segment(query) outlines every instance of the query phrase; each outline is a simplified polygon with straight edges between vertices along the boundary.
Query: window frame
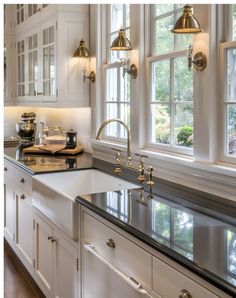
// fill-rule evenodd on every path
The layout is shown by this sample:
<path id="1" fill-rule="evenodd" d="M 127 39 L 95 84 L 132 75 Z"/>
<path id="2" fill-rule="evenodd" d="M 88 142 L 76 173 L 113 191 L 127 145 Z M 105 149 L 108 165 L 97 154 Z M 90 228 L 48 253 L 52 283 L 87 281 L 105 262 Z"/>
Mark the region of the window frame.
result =
<path id="1" fill-rule="evenodd" d="M 144 148 L 152 151 L 156 151 L 165 152 L 172 155 L 179 154 L 187 157 L 189 156 L 193 157 L 193 146 L 192 148 L 181 146 L 173 145 L 173 126 L 171 129 L 171 123 L 174 124 L 174 118 L 173 109 L 174 104 L 175 106 L 175 101 L 173 101 L 173 94 L 171 94 L 171 97 L 168 103 L 170 108 L 170 135 L 171 137 L 170 144 L 153 143 L 151 139 L 152 125 L 152 116 L 151 112 L 152 100 L 152 63 L 158 61 L 170 59 L 174 59 L 180 57 L 186 57 L 186 71 L 188 71 L 187 66 L 187 50 L 175 50 L 159 55 L 155 54 L 155 48 L 154 44 L 155 42 L 156 28 L 155 23 L 157 19 L 161 19 L 161 17 L 165 17 L 174 14 L 175 15 L 184 8 L 181 7 L 166 13 L 160 16 L 154 16 L 154 10 L 155 4 L 151 4 L 150 7 L 149 21 L 150 25 L 150 52 L 151 56 L 147 57 L 146 56 L 147 77 L 147 102 L 146 117 L 147 121 L 146 122 L 147 128 L 145 133 L 146 135 Z M 194 100 L 188 102 L 192 104 L 193 114 L 193 119 L 194 117 Z M 173 78 L 173 69 L 170 69 L 170 78 Z M 177 36 L 174 34 L 174 48 L 176 45 L 176 40 Z M 170 85 L 170 92 L 173 93 L 173 87 L 174 86 Z M 194 83 L 193 85 L 193 99 L 194 97 Z M 194 126 L 194 119 L 193 123 Z"/>

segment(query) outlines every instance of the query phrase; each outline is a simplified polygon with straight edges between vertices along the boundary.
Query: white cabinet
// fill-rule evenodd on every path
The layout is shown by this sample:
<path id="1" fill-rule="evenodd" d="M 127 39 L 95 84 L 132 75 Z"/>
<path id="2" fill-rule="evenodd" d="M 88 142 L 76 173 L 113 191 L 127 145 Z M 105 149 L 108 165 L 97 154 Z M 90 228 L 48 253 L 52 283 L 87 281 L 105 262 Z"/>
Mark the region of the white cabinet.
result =
<path id="1" fill-rule="evenodd" d="M 10 163 L 4 160 L 4 232 L 6 239 L 7 237 L 8 242 L 12 244 L 15 238 L 15 202 L 13 184 L 13 169 Z"/>
<path id="2" fill-rule="evenodd" d="M 95 218 L 85 212 L 83 214 L 83 230 L 82 234 L 83 239 L 82 256 L 82 298 L 99 298 L 108 297 L 112 298 L 129 297 L 159 297 L 156 295 L 152 296 L 149 292 L 151 287 L 151 255 L 135 244 L 108 227 Z"/>
<path id="3" fill-rule="evenodd" d="M 79 40 L 83 37 L 88 47 L 89 35 L 89 6 L 80 4 L 74 5 L 50 5 L 36 13 L 16 27 L 16 36 L 17 78 L 17 105 L 23 105 L 54 107 L 87 107 L 90 105 L 89 94 L 89 82 L 84 83 L 81 70 L 78 64 L 78 59 L 73 57 L 73 54 L 79 45 Z M 36 10 L 31 6 L 19 5 L 19 9 L 17 16 L 21 17 L 21 10 L 29 9 Z"/>
<path id="4" fill-rule="evenodd" d="M 47 297 L 68 298 L 66 297 L 74 298 L 78 298 L 79 291 L 78 262 L 77 249 L 70 244 L 62 235 L 61 232 L 56 231 L 47 223 L 43 219 L 36 215 L 34 215 L 35 225 L 35 269 L 39 285 Z"/>
<path id="5" fill-rule="evenodd" d="M 23 23 L 29 18 L 40 12 L 41 12 L 42 9 L 48 6 L 49 5 L 43 4 L 17 4 L 16 7 L 16 24 L 19 25 Z"/>

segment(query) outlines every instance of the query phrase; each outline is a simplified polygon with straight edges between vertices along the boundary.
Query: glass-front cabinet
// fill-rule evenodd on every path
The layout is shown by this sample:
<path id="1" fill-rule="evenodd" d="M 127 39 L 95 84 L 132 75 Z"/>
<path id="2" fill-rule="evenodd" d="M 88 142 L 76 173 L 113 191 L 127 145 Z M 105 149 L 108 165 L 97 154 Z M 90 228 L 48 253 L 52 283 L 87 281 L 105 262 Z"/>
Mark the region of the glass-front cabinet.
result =
<path id="1" fill-rule="evenodd" d="M 29 18 L 38 13 L 44 8 L 48 6 L 48 4 L 17 4 L 16 7 L 16 24 L 19 25 L 21 24 Z"/>

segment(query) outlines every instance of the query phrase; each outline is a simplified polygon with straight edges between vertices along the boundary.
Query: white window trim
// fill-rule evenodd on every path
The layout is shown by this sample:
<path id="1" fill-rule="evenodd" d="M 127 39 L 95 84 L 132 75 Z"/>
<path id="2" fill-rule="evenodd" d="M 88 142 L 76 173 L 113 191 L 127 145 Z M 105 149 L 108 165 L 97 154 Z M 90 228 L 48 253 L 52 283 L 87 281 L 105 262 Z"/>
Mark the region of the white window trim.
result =
<path id="1" fill-rule="evenodd" d="M 220 123 L 221 128 L 220 133 L 220 160 L 224 162 L 229 163 L 236 164 L 236 157 L 231 157 L 226 153 L 228 145 L 226 146 L 224 145 L 228 143 L 227 136 L 227 104 L 236 104 L 236 101 L 227 101 L 227 92 L 226 87 L 227 89 L 226 66 L 226 52 L 227 50 L 232 48 L 236 48 L 236 41 L 230 41 L 232 42 L 227 42 L 220 44 L 220 95 L 221 99 L 220 108 L 221 112 Z"/>

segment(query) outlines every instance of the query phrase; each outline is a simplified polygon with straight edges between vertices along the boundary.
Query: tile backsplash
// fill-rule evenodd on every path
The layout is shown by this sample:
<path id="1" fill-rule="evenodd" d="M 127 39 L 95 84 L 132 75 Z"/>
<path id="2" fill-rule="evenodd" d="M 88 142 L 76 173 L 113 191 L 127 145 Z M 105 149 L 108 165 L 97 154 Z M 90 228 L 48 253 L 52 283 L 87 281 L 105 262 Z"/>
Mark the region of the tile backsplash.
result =
<path id="1" fill-rule="evenodd" d="M 4 107 L 4 138 L 8 138 L 14 135 L 17 135 L 15 127 L 15 123 L 21 121 L 21 115 L 25 112 L 36 112 L 36 119 L 37 127 L 39 127 L 39 122 L 44 122 L 46 126 L 52 126 L 56 125 L 61 126 L 64 130 L 68 130 L 73 129 L 78 132 L 78 140 L 82 143 L 84 147 L 87 152 L 91 152 L 91 108 L 62 108 L 64 109 L 56 108 L 47 108 L 25 107 Z M 38 130 L 36 133 L 36 139 L 38 136 Z"/>

